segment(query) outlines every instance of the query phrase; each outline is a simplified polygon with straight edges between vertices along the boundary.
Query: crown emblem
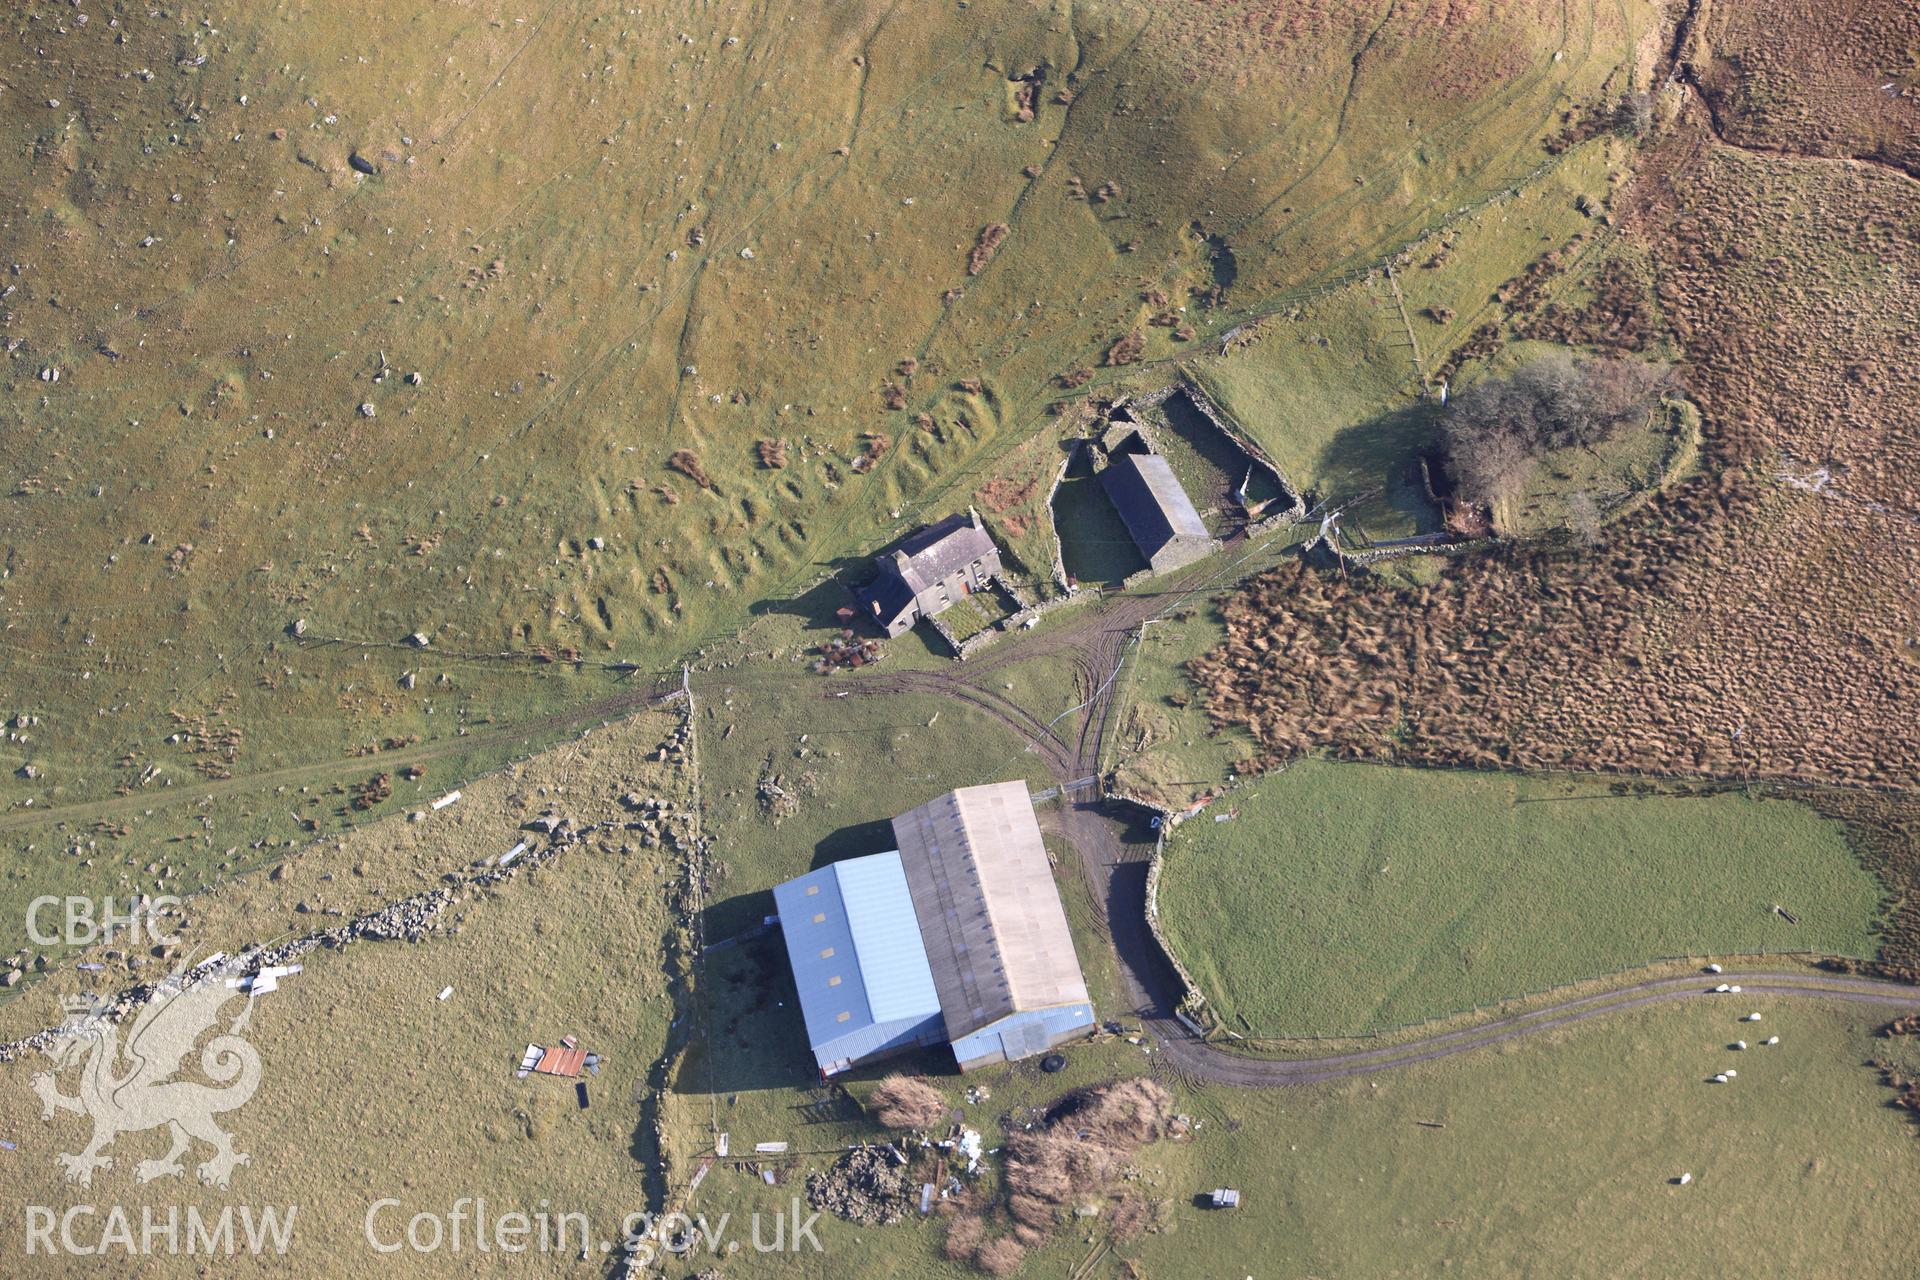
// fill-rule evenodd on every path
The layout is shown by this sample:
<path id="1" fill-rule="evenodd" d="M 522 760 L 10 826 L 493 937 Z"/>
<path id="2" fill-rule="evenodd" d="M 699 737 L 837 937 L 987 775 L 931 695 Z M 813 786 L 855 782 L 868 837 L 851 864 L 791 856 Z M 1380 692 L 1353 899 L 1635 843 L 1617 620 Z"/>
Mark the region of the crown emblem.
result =
<path id="1" fill-rule="evenodd" d="M 62 997 L 62 1008 L 68 1019 L 87 1019 L 95 1016 L 103 1010 L 106 1005 L 96 996 L 85 993 L 72 993 Z"/>

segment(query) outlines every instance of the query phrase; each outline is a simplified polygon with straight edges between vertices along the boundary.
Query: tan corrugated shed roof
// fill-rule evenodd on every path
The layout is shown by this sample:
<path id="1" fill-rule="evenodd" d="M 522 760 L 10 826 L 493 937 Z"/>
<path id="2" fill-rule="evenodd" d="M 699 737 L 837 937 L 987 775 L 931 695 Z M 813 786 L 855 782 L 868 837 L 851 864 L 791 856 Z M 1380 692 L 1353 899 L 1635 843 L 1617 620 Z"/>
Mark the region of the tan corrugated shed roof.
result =
<path id="1" fill-rule="evenodd" d="M 1025 783 L 1015 781 L 958 789 L 894 819 L 892 824 L 951 1040 L 960 1038 L 1014 1012 L 1085 1002 L 1089 999 Z"/>

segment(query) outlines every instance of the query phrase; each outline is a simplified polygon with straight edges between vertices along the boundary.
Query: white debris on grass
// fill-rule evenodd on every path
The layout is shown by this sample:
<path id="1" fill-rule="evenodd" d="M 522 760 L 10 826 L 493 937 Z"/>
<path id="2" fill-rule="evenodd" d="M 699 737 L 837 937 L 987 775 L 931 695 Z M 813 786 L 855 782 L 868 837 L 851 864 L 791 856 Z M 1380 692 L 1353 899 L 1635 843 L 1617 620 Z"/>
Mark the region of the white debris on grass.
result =
<path id="1" fill-rule="evenodd" d="M 303 965 L 295 964 L 286 966 L 266 966 L 253 975 L 243 978 L 226 980 L 226 987 L 245 990 L 249 997 L 256 997 L 277 990 L 279 978 L 302 972 Z"/>
<path id="2" fill-rule="evenodd" d="M 967 1172 L 972 1173 L 976 1171 L 982 1155 L 982 1136 L 980 1132 L 971 1128 L 963 1129 L 958 1145 L 960 1152 L 968 1158 Z"/>
<path id="3" fill-rule="evenodd" d="M 436 812 L 455 803 L 462 798 L 462 792 L 457 789 L 438 798 L 431 803 L 430 808 Z"/>
<path id="4" fill-rule="evenodd" d="M 447 1000 L 453 992 L 453 987 L 449 985 L 444 987 L 438 994 L 436 999 L 443 1002 Z"/>

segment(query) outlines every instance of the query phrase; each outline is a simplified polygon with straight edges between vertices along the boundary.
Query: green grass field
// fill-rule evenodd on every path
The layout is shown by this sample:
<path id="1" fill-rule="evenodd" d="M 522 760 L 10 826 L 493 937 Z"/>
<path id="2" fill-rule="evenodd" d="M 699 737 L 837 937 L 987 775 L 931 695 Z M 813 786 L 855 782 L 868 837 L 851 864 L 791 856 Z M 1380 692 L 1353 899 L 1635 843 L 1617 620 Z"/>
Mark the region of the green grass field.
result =
<path id="1" fill-rule="evenodd" d="M 148 1258 L 109 1249 L 110 1267 L 156 1276 L 222 1275 L 463 1276 L 484 1268 L 468 1226 L 465 1249 L 379 1254 L 366 1243 L 365 1220 L 377 1200 L 395 1199 L 375 1223 L 382 1244 L 403 1238 L 413 1213 L 447 1214 L 461 1197 L 484 1197 L 501 1212 L 579 1211 L 607 1234 L 664 1187 L 654 1127 L 675 1005 L 663 960 L 681 855 L 618 831 L 577 845 L 546 865 L 495 886 L 466 891 L 445 913 L 446 928 L 417 943 L 369 942 L 305 953 L 302 971 L 253 1004 L 231 999 L 216 1022 L 222 1029 L 247 1009 L 245 1037 L 261 1058 L 258 1092 L 219 1120 L 250 1159 L 224 1191 L 198 1183 L 192 1166 L 211 1150 L 197 1143 L 183 1176 L 136 1182 L 135 1164 L 166 1152 L 163 1131 L 122 1133 L 108 1152 L 115 1162 L 87 1190 L 64 1183 L 56 1154 L 81 1150 L 92 1128 L 88 1116 L 61 1115 L 47 1124 L 27 1077 L 51 1064 L 36 1053 L 9 1067 L 0 1099 L 0 1133 L 17 1145 L 0 1164 L 0 1188 L 12 1215 L 1 1244 L 8 1276 L 98 1275 L 101 1257 L 25 1257 L 19 1205 L 99 1205 L 99 1215 L 82 1219 L 75 1238 L 97 1244 L 108 1209 L 124 1205 L 139 1243 L 141 1211 L 218 1214 L 224 1205 L 294 1207 L 294 1230 L 287 1256 L 168 1257 L 164 1237 Z M 191 901 L 187 945 L 195 956 L 341 923 L 329 910 L 356 914 L 438 885 L 442 873 L 501 855 L 525 835 L 518 823 L 549 804 L 585 823 L 626 815 L 616 797 L 630 788 L 684 807 L 690 793 L 687 770 L 649 757 L 678 716 L 644 714 L 471 785 L 459 803 L 418 824 L 395 816 L 316 845 L 288 861 L 279 877 L 247 876 Z M 118 961 L 104 971 L 24 984 L 0 1010 L 0 1040 L 60 1022 L 58 996 L 78 985 L 109 994 L 134 981 Z M 605 1060 L 581 1109 L 571 1080 L 513 1074 L 528 1041 L 551 1045 L 570 1033 Z M 571 1255 L 523 1257 L 533 1275 L 571 1274 L 578 1263 Z M 178 1078 L 196 1080 L 197 1052 L 186 1058 Z M 74 1094 L 80 1072 L 66 1070 L 59 1087 Z M 153 960 L 137 978 L 159 977 Z"/>
<path id="2" fill-rule="evenodd" d="M 1719 796 L 1615 795 L 1604 784 L 1306 761 L 1233 793 L 1169 837 L 1160 906 L 1172 943 L 1228 1028 L 1267 1037 L 1349 1034 L 1399 1026 L 1669 956 L 1802 950 L 1870 957 L 1884 890 L 1850 852 L 1840 827 L 1789 801 Z M 1797 926 L 1772 913 L 1776 903 L 1798 916 Z"/>

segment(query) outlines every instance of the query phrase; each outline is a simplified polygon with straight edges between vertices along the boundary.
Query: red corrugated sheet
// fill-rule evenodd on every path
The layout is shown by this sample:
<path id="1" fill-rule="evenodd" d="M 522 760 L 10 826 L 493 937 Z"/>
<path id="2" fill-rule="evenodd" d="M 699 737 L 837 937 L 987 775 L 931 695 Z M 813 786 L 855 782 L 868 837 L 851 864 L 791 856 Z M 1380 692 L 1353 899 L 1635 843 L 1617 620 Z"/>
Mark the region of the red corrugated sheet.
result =
<path id="1" fill-rule="evenodd" d="M 538 1072 L 565 1077 L 578 1077 L 582 1072 L 586 1051 L 581 1048 L 549 1047 L 544 1049 L 540 1060 L 534 1069 Z"/>

